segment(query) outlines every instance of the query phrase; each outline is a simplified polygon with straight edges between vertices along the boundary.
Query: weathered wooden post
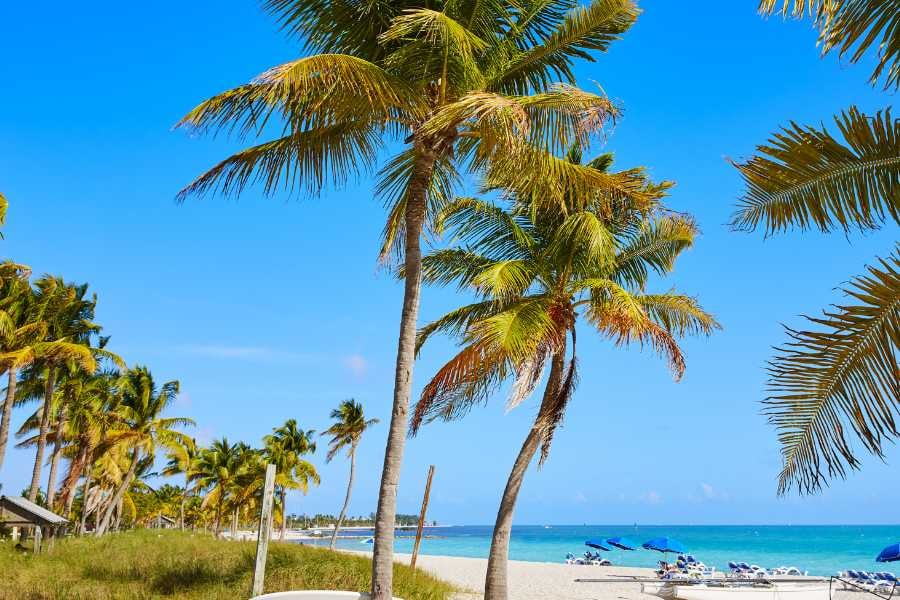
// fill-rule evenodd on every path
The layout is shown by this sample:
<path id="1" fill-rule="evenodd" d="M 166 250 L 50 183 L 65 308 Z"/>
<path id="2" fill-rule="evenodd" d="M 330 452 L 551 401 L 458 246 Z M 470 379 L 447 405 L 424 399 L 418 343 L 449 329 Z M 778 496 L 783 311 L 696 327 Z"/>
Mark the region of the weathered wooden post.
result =
<path id="1" fill-rule="evenodd" d="M 34 545 L 33 550 L 34 554 L 40 553 L 42 532 L 40 525 L 36 525 L 34 529 Z"/>
<path id="2" fill-rule="evenodd" d="M 423 531 L 423 527 L 425 522 L 427 507 L 429 500 L 431 484 L 435 468 L 434 465 L 430 465 L 428 473 L 424 495 L 419 518 L 415 540 L 411 560 L 410 566 L 415 568 Z"/>
<path id="3" fill-rule="evenodd" d="M 255 597 L 263 593 L 266 561 L 268 545 L 271 534 L 271 517 L 274 492 L 275 464 L 267 464 L 266 468 L 258 533 L 258 540 L 251 596 Z"/>

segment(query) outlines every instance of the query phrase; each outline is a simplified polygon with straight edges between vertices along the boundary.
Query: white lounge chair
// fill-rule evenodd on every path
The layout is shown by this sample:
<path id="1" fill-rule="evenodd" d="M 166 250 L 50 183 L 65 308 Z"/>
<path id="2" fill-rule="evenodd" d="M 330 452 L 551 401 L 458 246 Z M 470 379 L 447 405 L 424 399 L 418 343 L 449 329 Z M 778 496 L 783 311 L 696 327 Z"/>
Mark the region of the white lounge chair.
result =
<path id="1" fill-rule="evenodd" d="M 371 596 L 367 593 L 341 591 L 324 591 L 307 590 L 303 591 L 292 591 L 278 592 L 260 595 L 253 598 L 250 600 L 368 600 Z M 397 597 L 392 600 L 402 600 Z"/>

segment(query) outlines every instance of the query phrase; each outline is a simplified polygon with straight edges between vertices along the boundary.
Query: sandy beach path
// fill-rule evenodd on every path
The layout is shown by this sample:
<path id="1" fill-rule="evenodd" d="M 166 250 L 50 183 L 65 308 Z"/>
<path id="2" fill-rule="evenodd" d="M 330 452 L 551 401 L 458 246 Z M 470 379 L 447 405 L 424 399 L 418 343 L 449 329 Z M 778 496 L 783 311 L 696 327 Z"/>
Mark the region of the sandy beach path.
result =
<path id="1" fill-rule="evenodd" d="M 575 578 L 595 578 L 615 576 L 652 576 L 652 568 L 607 567 L 516 561 L 509 561 L 510 600 L 592 600 L 596 599 L 611 600 L 649 600 L 656 597 L 640 593 L 640 583 L 576 583 Z M 417 566 L 470 592 L 458 595 L 457 600 L 476 600 L 482 598 L 487 559 L 420 555 Z M 409 554 L 398 554 L 394 557 L 400 562 L 409 563 Z"/>

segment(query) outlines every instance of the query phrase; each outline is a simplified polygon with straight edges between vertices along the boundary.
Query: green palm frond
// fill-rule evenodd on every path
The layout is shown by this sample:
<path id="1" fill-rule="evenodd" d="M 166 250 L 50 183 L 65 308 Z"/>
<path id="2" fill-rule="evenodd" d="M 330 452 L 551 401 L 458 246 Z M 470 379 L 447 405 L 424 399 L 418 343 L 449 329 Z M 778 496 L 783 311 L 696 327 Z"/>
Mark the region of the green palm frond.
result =
<path id="1" fill-rule="evenodd" d="M 900 350 L 900 259 L 896 253 L 868 269 L 868 275 L 857 277 L 843 290 L 855 303 L 839 306 L 818 318 L 808 319 L 820 328 L 813 331 L 787 329 L 791 340 L 779 350 L 770 367 L 770 396 L 766 401 L 769 420 L 778 428 L 783 458 L 783 468 L 779 477 L 779 493 L 787 493 L 794 486 L 803 494 L 817 491 L 829 477 L 845 476 L 848 469 L 857 469 L 859 463 L 848 435 L 850 429 L 865 450 L 880 457 L 885 441 L 900 437 L 897 425 L 900 405 L 900 370 L 896 359 Z"/>
<path id="2" fill-rule="evenodd" d="M 462 306 L 450 312 L 438 319 L 421 328 L 417 334 L 416 347 L 417 353 L 429 337 L 435 333 L 442 332 L 455 337 L 461 337 L 468 328 L 475 322 L 502 311 L 509 303 L 505 303 L 495 300 L 490 300 Z"/>
<path id="3" fill-rule="evenodd" d="M 900 0 L 761 0 L 759 8 L 760 12 L 767 15 L 776 12 L 780 3 L 782 15 L 801 18 L 808 14 L 813 20 L 820 33 L 820 44 L 824 55 L 837 48 L 840 58 L 848 56 L 851 62 L 859 62 L 874 45 L 877 49 L 877 64 L 869 80 L 873 85 L 885 74 L 885 88 L 900 89 Z"/>
<path id="4" fill-rule="evenodd" d="M 604 51 L 635 23 L 639 9 L 629 0 L 592 0 L 589 4 L 571 9 L 566 15 L 564 20 L 535 40 L 536 44 L 514 58 L 493 76 L 487 85 L 488 89 L 523 94 L 534 89 L 545 89 L 556 81 L 574 81 L 571 65 L 573 59 L 594 60 L 589 51 Z"/>
<path id="5" fill-rule="evenodd" d="M 645 221 L 627 235 L 623 247 L 616 256 L 616 272 L 618 281 L 639 288 L 644 287 L 650 269 L 659 274 L 668 273 L 673 267 L 678 256 L 685 250 L 691 247 L 697 234 L 697 228 L 692 218 L 679 215 L 666 215 L 651 221 Z"/>
<path id="6" fill-rule="evenodd" d="M 522 299 L 489 316 L 472 323 L 466 335 L 467 339 L 500 352 L 515 363 L 520 363 L 534 356 L 538 348 L 555 340 L 562 334 L 550 308 L 551 301 L 546 296 L 531 296 Z"/>
<path id="7" fill-rule="evenodd" d="M 597 215 L 589 211 L 580 211 L 567 216 L 559 226 L 555 228 L 548 244 L 547 251 L 559 264 L 571 264 L 575 259 L 590 264 L 601 271 L 610 270 L 616 261 L 616 248 L 614 234 Z"/>
<path id="8" fill-rule="evenodd" d="M 377 130 L 363 123 L 347 122 L 308 131 L 302 131 L 240 151 L 216 165 L 179 192 L 178 199 L 183 202 L 188 196 L 220 193 L 225 196 L 237 196 L 249 185 L 262 182 L 264 192 L 270 195 L 283 188 L 293 192 L 298 186 L 311 196 L 318 195 L 328 182 L 340 187 L 350 178 L 368 170 L 382 142 Z"/>
<path id="9" fill-rule="evenodd" d="M 465 240 L 468 248 L 476 252 L 487 254 L 496 259 L 505 259 L 518 258 L 528 254 L 535 243 L 526 215 L 507 212 L 500 206 L 480 199 L 463 197 L 453 200 L 435 217 L 435 229 L 438 234 L 448 233 L 452 241 Z"/>
<path id="10" fill-rule="evenodd" d="M 501 300 L 508 298 L 520 296 L 529 289 L 536 275 L 531 269 L 532 262 L 523 260 L 501 260 L 482 267 L 478 273 L 471 279 L 471 285 L 483 296 Z"/>
<path id="11" fill-rule="evenodd" d="M 0 226 L 6 225 L 6 219 L 8 208 L 8 201 L 4 195 L 0 192 Z M 0 233 L 0 239 L 3 239 L 3 235 L 4 234 Z"/>
<path id="12" fill-rule="evenodd" d="M 484 269 L 494 261 L 472 251 L 459 248 L 434 251 L 423 258 L 422 270 L 423 274 L 423 281 L 440 285 L 447 285 L 456 281 L 460 291 L 474 286 L 474 282 L 481 274 Z M 399 271 L 399 275 L 403 276 L 402 267 Z"/>
<path id="13" fill-rule="evenodd" d="M 318 54 L 277 66 L 260 75 L 250 83 L 224 92 L 201 103 L 175 125 L 199 133 L 224 131 L 242 138 L 248 135 L 260 135 L 273 117 L 278 117 L 276 124 L 294 132 L 330 126 L 351 120 L 361 120 L 384 125 L 402 115 L 407 117 L 423 110 L 419 97 L 409 85 L 372 63 L 354 56 L 335 54 Z"/>
<path id="14" fill-rule="evenodd" d="M 667 331 L 676 336 L 687 336 L 710 335 L 714 330 L 722 328 L 712 314 L 704 310 L 696 299 L 692 297 L 670 292 L 662 294 L 643 294 L 635 297 L 638 303 L 650 319 L 664 327 Z"/>
<path id="15" fill-rule="evenodd" d="M 759 154 L 745 163 L 735 163 L 747 185 L 747 190 L 732 220 L 732 227 L 750 231 L 762 225 L 767 233 L 776 233 L 793 226 L 803 229 L 814 227 L 826 232 L 839 227 L 844 230 L 877 228 L 888 218 L 900 223 L 900 120 L 894 120 L 889 109 L 871 118 L 852 107 L 835 119 L 844 141 L 837 140 L 827 130 L 793 124 L 774 136 L 769 145 L 758 147 Z"/>

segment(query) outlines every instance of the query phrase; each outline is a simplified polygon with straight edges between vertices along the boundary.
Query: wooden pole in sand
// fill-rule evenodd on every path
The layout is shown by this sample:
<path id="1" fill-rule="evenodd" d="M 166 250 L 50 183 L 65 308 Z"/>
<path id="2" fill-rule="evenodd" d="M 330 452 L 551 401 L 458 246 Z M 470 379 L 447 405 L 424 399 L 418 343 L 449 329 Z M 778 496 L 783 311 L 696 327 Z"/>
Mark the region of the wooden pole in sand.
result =
<path id="1" fill-rule="evenodd" d="M 415 568 L 423 531 L 423 528 L 426 516 L 427 507 L 429 500 L 431 484 L 435 468 L 434 465 L 430 465 L 428 473 L 424 495 L 414 544 L 410 566 Z"/>
<path id="2" fill-rule="evenodd" d="M 266 468 L 263 492 L 262 506 L 260 515 L 257 548 L 251 596 L 254 597 L 262 594 L 264 587 L 265 567 L 271 530 L 270 526 L 274 492 L 275 464 L 267 464 Z"/>

